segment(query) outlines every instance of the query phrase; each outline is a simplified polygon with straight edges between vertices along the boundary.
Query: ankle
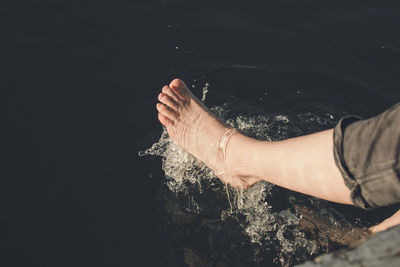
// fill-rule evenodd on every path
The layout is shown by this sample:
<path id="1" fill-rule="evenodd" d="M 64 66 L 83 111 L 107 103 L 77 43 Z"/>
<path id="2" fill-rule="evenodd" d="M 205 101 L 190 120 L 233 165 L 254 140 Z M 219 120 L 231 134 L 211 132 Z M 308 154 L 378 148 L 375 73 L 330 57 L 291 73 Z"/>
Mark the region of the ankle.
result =
<path id="1" fill-rule="evenodd" d="M 250 186 L 260 179 L 255 178 L 256 176 L 255 170 L 258 169 L 254 165 L 255 163 L 253 159 L 255 149 L 260 141 L 250 138 L 244 135 L 237 132 L 231 136 L 226 148 L 226 160 L 225 164 L 227 168 L 232 176 L 240 179 L 246 184 L 250 184 Z"/>

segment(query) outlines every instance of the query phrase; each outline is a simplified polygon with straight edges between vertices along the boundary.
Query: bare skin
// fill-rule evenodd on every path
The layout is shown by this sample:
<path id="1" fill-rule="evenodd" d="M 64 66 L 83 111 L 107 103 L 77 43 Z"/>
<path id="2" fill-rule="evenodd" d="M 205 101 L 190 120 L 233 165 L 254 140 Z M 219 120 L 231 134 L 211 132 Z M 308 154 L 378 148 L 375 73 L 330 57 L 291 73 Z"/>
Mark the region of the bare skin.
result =
<path id="1" fill-rule="evenodd" d="M 385 220 L 381 223 L 377 225 L 370 228 L 370 231 L 373 233 L 384 231 L 390 228 L 400 224 L 400 210 L 397 211 L 397 212 L 390 217 Z"/>
<path id="2" fill-rule="evenodd" d="M 164 86 L 158 97 L 159 101 L 164 104 L 158 103 L 156 107 L 159 112 L 158 117 L 160 121 L 166 128 L 171 139 L 173 140 L 186 151 L 198 159 L 202 161 L 214 171 L 223 182 L 231 184 L 234 187 L 238 187 L 247 188 L 259 180 L 258 178 L 243 177 L 242 173 L 239 173 L 237 168 L 240 158 L 230 157 L 230 160 L 222 160 L 217 156 L 222 152 L 217 149 L 219 138 L 229 129 L 212 115 L 212 114 L 187 88 L 183 81 L 176 79 L 168 86 Z"/>
<path id="3" fill-rule="evenodd" d="M 171 139 L 189 153 L 209 166 L 223 182 L 230 184 L 234 187 L 247 188 L 260 180 L 264 180 L 289 189 L 316 197 L 343 204 L 352 204 L 350 191 L 345 184 L 340 172 L 335 163 L 333 153 L 333 129 L 276 142 L 266 142 L 250 138 L 239 133 L 231 134 L 221 150 L 220 139 L 230 133 L 229 128 L 221 123 L 189 90 L 182 80 L 175 79 L 168 86 L 164 86 L 158 97 L 159 102 L 156 107 L 159 113 L 158 117 L 160 122 L 165 126 Z M 380 225 L 371 228 L 372 232 L 378 232 L 400 223 L 400 211 Z"/>

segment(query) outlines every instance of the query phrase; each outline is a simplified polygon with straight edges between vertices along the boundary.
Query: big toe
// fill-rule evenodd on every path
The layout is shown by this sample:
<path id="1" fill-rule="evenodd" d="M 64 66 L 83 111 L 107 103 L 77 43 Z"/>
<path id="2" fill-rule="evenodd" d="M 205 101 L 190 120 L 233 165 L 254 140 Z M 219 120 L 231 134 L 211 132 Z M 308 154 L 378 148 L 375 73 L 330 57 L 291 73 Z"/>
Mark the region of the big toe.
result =
<path id="1" fill-rule="evenodd" d="M 187 100 L 189 97 L 190 99 L 190 92 L 188 88 L 184 82 L 182 80 L 178 79 L 174 79 L 170 84 L 169 87 L 183 100 Z"/>

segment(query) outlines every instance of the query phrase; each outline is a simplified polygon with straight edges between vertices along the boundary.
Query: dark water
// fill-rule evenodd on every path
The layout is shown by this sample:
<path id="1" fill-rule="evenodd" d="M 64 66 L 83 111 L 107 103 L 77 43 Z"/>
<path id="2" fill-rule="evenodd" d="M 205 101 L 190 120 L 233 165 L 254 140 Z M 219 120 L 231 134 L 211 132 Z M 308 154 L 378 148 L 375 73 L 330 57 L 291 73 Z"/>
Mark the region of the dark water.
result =
<path id="1" fill-rule="evenodd" d="M 0 182 L 0 263 L 5 266 L 150 266 L 178 265 L 183 260 L 172 251 L 177 247 L 167 245 L 171 237 L 159 230 L 160 191 L 164 181 L 159 158 L 139 158 L 136 154 L 157 140 L 162 130 L 156 120 L 155 103 L 159 88 L 177 76 L 190 80 L 197 77 L 199 84 L 197 94 L 205 82 L 225 97 L 232 95 L 268 112 L 289 110 L 294 105 L 304 110 L 333 106 L 344 113 L 352 113 L 367 117 L 378 113 L 400 100 L 399 86 L 400 38 L 397 30 L 400 20 L 400 10 L 396 1 L 381 3 L 374 1 L 270 1 L 155 1 L 4 1 L 0 2 L 0 82 L 4 111 L 2 147 L 5 155 Z M 218 104 L 225 99 L 216 97 L 213 104 Z"/>

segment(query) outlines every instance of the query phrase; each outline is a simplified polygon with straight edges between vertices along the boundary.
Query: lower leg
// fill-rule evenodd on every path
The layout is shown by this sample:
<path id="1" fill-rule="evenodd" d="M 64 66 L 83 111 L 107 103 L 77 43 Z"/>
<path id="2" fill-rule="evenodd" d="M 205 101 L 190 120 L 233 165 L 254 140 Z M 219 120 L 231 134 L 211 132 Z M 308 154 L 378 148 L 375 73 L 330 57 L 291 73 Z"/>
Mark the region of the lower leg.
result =
<path id="1" fill-rule="evenodd" d="M 350 196 L 350 191 L 344 183 L 344 181 L 335 163 L 333 155 L 333 130 L 328 130 L 309 135 L 298 137 L 276 142 L 265 142 L 256 140 L 239 134 L 232 137 L 227 148 L 227 158 L 234 174 L 251 184 L 255 181 L 253 177 L 257 177 L 285 188 L 320 198 L 344 204 L 352 204 Z"/>

